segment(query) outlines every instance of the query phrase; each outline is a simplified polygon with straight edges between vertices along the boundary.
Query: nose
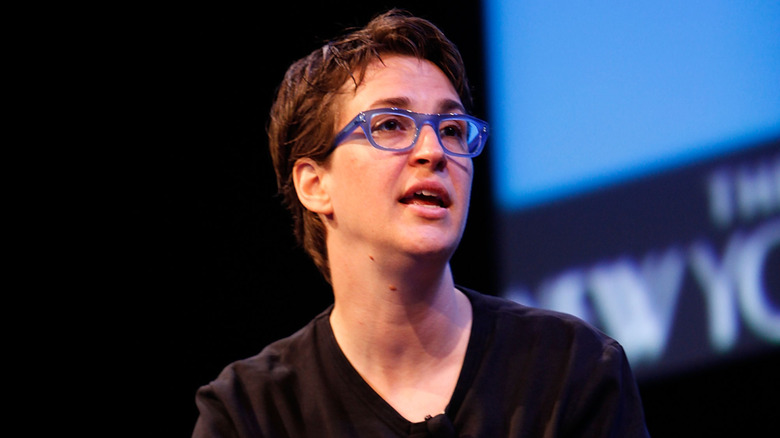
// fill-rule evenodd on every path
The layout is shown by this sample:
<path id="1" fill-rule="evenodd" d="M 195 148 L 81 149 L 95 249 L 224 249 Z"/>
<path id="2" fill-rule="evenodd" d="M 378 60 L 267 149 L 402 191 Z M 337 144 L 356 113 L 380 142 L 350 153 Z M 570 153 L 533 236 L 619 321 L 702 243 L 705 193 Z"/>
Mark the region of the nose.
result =
<path id="1" fill-rule="evenodd" d="M 437 133 L 433 126 L 426 124 L 421 128 L 419 136 L 416 143 L 409 156 L 410 164 L 421 166 L 430 166 L 433 171 L 442 171 L 447 165 L 447 158 L 442 146 L 439 141 Z"/>

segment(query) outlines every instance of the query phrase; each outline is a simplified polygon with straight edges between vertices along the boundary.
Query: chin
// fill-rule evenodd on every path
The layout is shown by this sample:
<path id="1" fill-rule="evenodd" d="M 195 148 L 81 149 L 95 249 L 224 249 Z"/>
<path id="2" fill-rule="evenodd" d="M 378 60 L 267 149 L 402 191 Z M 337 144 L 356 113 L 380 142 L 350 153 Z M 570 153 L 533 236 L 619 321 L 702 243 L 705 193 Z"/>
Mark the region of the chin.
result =
<path id="1" fill-rule="evenodd" d="M 412 239 L 408 242 L 407 251 L 411 254 L 421 257 L 429 257 L 435 259 L 441 259 L 445 261 L 449 261 L 456 249 L 460 240 L 460 236 L 456 239 L 451 236 L 433 235 L 426 235 L 415 238 L 411 235 Z"/>

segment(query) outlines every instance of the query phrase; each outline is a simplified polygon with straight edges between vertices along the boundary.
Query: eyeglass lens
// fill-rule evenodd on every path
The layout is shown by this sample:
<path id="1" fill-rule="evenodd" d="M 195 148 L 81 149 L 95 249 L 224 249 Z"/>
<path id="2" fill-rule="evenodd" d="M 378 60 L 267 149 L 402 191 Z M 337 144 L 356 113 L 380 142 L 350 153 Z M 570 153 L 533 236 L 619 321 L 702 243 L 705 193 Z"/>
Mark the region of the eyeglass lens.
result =
<path id="1" fill-rule="evenodd" d="M 405 149 L 412 145 L 415 140 L 418 128 L 414 119 L 405 115 L 394 113 L 379 113 L 372 116 L 370 122 L 370 130 L 373 139 L 379 146 L 390 149 Z M 468 153 L 479 145 L 479 128 L 472 122 L 456 116 L 439 121 L 437 132 L 440 141 L 443 147 L 452 152 L 461 153 Z"/>

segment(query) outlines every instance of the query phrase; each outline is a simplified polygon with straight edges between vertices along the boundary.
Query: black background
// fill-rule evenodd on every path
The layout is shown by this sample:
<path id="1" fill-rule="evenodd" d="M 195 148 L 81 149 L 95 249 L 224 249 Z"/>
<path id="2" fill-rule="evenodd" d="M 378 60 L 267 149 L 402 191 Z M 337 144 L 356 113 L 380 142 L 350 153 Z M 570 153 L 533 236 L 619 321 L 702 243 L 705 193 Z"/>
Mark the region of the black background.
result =
<path id="1" fill-rule="evenodd" d="M 256 354 L 265 344 L 293 333 L 333 301 L 329 288 L 292 238 L 289 216 L 279 202 L 264 131 L 274 92 L 288 65 L 350 27 L 361 27 L 373 16 L 392 7 L 403 7 L 434 22 L 458 45 L 466 63 L 475 98 L 476 115 L 486 118 L 480 8 L 477 2 L 441 1 L 413 2 L 348 2 L 282 3 L 233 9 L 227 6 L 188 6 L 114 12 L 123 23 L 119 38 L 107 48 L 114 60 L 107 68 L 117 73 L 108 98 L 120 100 L 122 128 L 108 139 L 121 147 L 116 169 L 124 170 L 119 217 L 121 284 L 116 293 L 131 313 L 130 320 L 123 321 L 122 360 L 132 365 L 132 378 L 119 377 L 119 393 L 135 401 L 129 415 L 135 423 L 149 423 L 150 435 L 189 436 L 197 415 L 194 392 L 232 361 Z M 777 354 L 745 359 L 640 384 L 650 431 L 655 436 L 716 436 L 774 427 L 778 395 Z M 488 293 L 496 294 L 495 245 L 488 164 L 490 144 L 476 162 L 469 226 L 453 263 L 456 283 Z"/>

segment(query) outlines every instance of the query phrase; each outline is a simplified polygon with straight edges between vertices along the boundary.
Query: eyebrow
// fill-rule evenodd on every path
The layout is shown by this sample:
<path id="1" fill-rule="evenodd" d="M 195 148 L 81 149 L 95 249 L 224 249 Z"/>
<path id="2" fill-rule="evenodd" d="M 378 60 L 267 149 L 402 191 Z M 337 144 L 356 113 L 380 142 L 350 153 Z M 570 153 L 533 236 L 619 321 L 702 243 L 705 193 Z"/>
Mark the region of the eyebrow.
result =
<path id="1" fill-rule="evenodd" d="M 400 97 L 393 97 L 381 99 L 374 102 L 371 106 L 371 108 L 391 107 L 408 108 L 411 104 L 411 100 L 406 97 L 398 96 Z M 451 99 L 444 99 L 439 102 L 438 109 L 438 113 L 447 113 L 459 111 L 465 114 L 466 112 L 465 108 L 459 101 Z"/>

